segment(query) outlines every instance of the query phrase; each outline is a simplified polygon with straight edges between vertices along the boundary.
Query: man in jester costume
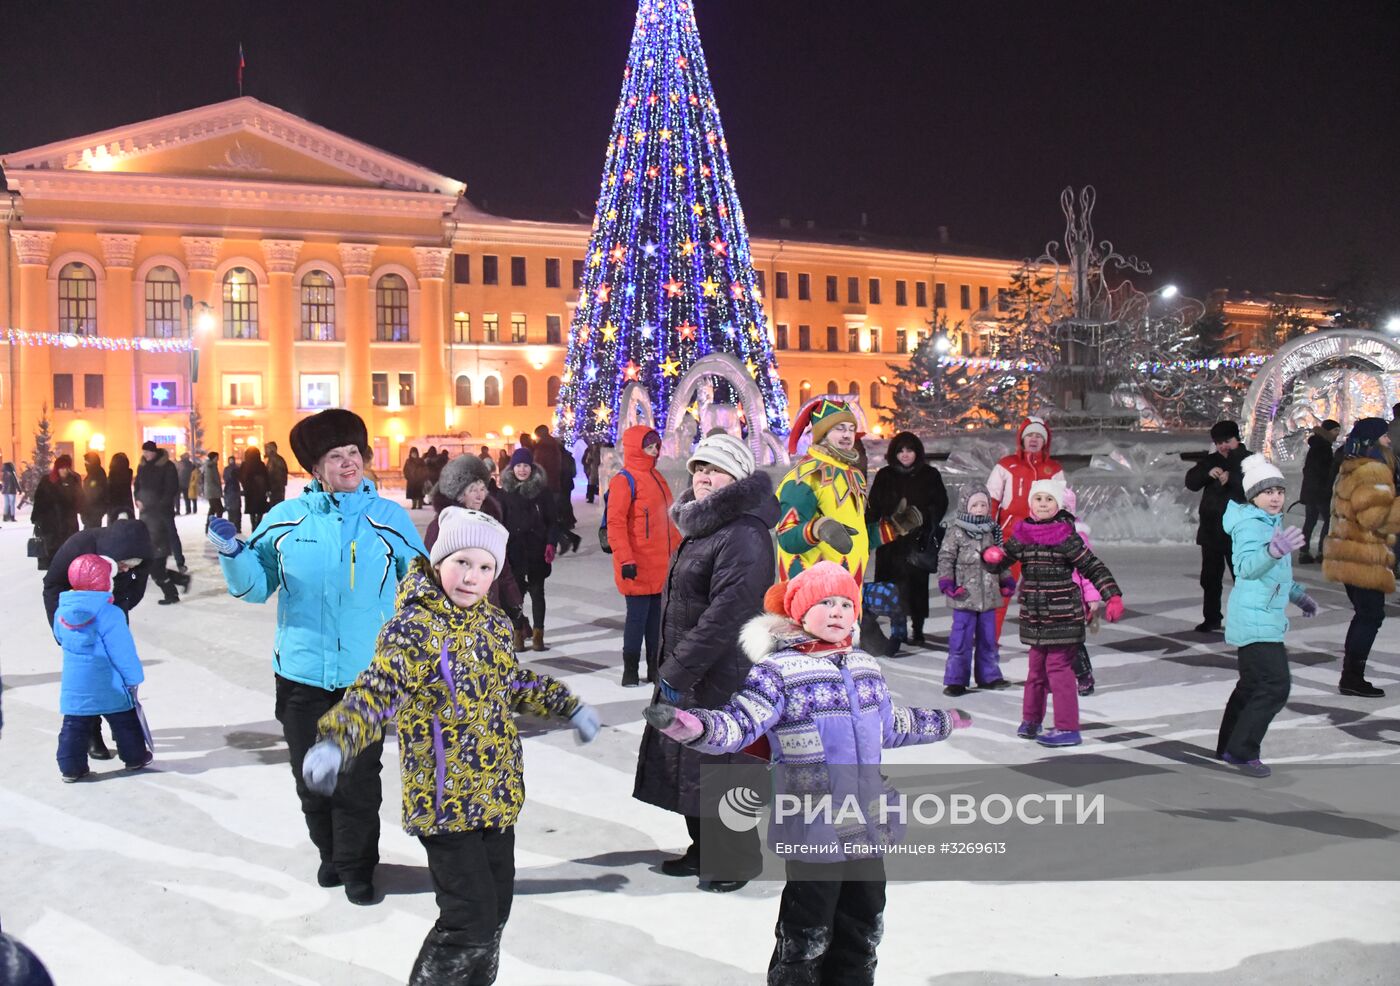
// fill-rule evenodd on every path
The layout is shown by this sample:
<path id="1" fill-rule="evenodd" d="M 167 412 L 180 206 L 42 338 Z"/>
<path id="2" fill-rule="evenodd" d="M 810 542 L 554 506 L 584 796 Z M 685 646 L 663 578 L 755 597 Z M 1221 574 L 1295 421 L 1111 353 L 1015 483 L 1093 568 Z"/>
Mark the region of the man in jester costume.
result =
<path id="1" fill-rule="evenodd" d="M 795 454 L 799 438 L 810 424 L 812 442 L 806 453 L 784 477 L 777 491 L 781 514 L 776 530 L 782 578 L 789 579 L 825 559 L 844 566 L 860 583 L 872 549 L 918 529 L 923 522 L 919 511 L 902 499 L 892 514 L 866 524 L 866 477 L 858 467 L 856 418 L 846 403 L 822 398 L 808 404 L 795 420 L 789 439 L 789 454 Z"/>

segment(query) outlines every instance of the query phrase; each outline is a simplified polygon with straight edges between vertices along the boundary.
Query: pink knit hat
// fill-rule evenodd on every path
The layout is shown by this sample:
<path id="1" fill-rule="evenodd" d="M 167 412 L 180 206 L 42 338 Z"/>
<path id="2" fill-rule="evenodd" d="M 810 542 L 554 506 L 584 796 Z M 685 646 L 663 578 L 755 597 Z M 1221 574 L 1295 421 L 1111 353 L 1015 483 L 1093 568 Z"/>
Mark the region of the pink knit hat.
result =
<path id="1" fill-rule="evenodd" d="M 800 624 L 808 610 L 825 598 L 836 596 L 850 599 L 859 615 L 861 604 L 860 586 L 845 568 L 833 561 L 821 561 L 790 580 L 776 584 L 765 594 L 765 610 L 785 616 Z"/>

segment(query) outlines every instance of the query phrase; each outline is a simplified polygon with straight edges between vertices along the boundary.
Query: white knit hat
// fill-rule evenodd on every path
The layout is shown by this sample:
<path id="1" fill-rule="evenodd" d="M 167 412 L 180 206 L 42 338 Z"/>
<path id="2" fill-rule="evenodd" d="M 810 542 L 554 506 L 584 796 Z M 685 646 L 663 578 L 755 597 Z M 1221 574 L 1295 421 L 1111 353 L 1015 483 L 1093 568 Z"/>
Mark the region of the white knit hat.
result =
<path id="1" fill-rule="evenodd" d="M 438 517 L 439 535 L 431 550 L 430 561 L 435 566 L 453 553 L 466 548 L 481 548 L 491 554 L 495 560 L 498 576 L 505 563 L 508 532 L 499 522 L 484 512 L 452 506 L 442 510 Z"/>
<path id="2" fill-rule="evenodd" d="M 1251 502 L 1261 493 L 1272 488 L 1286 488 L 1283 475 L 1279 469 L 1266 459 L 1264 455 L 1256 453 L 1245 458 L 1242 463 L 1243 479 L 1246 500 Z"/>
<path id="3" fill-rule="evenodd" d="M 1034 434 L 1038 434 L 1047 441 L 1049 440 L 1049 432 L 1044 420 L 1038 417 L 1032 416 L 1026 419 L 1028 422 L 1022 430 L 1021 435 L 1021 440 L 1030 435 Z"/>
<path id="4" fill-rule="evenodd" d="M 751 475 L 755 468 L 755 457 L 749 446 L 739 439 L 726 433 L 707 435 L 700 441 L 687 463 L 688 470 L 693 472 L 697 465 L 703 463 L 718 467 L 736 479 L 743 479 Z"/>
<path id="5" fill-rule="evenodd" d="M 1043 493 L 1052 496 L 1059 507 L 1067 509 L 1066 504 L 1067 482 L 1062 479 L 1040 479 L 1032 482 L 1028 495 L 1028 501 L 1037 493 Z"/>

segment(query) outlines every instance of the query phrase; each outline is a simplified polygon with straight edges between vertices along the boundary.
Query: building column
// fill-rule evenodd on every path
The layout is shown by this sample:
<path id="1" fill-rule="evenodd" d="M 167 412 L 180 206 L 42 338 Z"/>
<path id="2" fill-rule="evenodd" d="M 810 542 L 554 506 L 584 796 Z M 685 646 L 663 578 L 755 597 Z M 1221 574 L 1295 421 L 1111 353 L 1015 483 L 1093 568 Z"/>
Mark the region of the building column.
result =
<path id="1" fill-rule="evenodd" d="M 19 267 L 17 314 L 20 329 L 27 332 L 49 332 L 47 295 L 47 270 L 55 231 L 12 229 L 11 234 Z M 16 401 L 19 413 L 19 440 L 26 458 L 33 458 L 34 434 L 45 404 L 51 403 L 52 392 L 51 347 L 46 344 L 17 344 L 18 350 L 16 392 L 11 398 Z"/>
<path id="2" fill-rule="evenodd" d="M 106 436 L 104 460 L 108 460 L 114 451 L 136 449 L 141 444 L 136 422 L 135 352 L 128 348 L 107 350 L 104 369 L 104 407 L 101 424 L 93 428 Z M 105 311 L 101 324 L 102 334 L 113 337 L 135 338 L 142 333 L 133 316 L 132 280 L 135 252 L 141 236 L 133 234 L 99 233 L 97 237 L 101 245 L 107 274 L 104 303 Z"/>
<path id="3" fill-rule="evenodd" d="M 343 271 L 346 280 L 344 321 L 345 359 L 345 373 L 341 382 L 341 405 L 359 414 L 369 425 L 371 418 L 371 382 L 370 351 L 372 308 L 370 296 L 369 279 L 376 244 L 354 243 L 340 243 L 338 247 Z"/>
<path id="4" fill-rule="evenodd" d="M 296 336 L 296 293 L 292 280 L 303 243 L 298 240 L 265 240 L 261 241 L 269 277 L 269 299 L 264 311 L 265 337 L 270 342 L 267 381 L 264 402 L 267 409 L 267 439 L 278 442 L 280 447 L 287 447 L 287 436 L 295 420 L 299 399 L 294 362 L 294 340 Z"/>
<path id="5" fill-rule="evenodd" d="M 444 283 L 446 266 L 453 251 L 445 247 L 414 247 L 413 251 L 416 259 L 420 284 L 419 367 L 418 377 L 419 431 L 422 435 L 442 434 L 448 427 L 447 413 L 450 403 L 445 382 L 444 357 L 445 327 Z"/>
<path id="6" fill-rule="evenodd" d="M 214 280 L 214 273 L 222 247 L 222 238 L 183 236 L 181 240 L 185 250 L 189 279 L 187 290 L 196 305 L 190 315 L 191 326 L 196 327 L 201 302 L 209 304 L 215 314 L 215 329 L 202 334 L 195 327 L 193 342 L 199 355 L 198 378 L 192 389 L 195 405 L 200 413 L 206 447 L 222 449 L 222 421 L 219 414 L 219 377 L 221 370 L 217 356 L 216 339 L 222 336 L 222 294 Z"/>

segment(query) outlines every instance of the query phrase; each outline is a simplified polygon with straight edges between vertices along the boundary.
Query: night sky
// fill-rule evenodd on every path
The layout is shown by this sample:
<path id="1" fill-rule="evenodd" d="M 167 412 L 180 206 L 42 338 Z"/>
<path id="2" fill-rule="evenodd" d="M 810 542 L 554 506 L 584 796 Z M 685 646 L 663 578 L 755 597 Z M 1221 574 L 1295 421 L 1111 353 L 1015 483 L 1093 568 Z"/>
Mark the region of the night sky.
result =
<path id="1" fill-rule="evenodd" d="M 1006 2 L 758 0 L 698 0 L 699 23 L 745 211 L 754 232 L 771 232 L 781 216 L 831 229 L 856 227 L 865 212 L 871 233 L 930 238 L 944 224 L 955 241 L 1009 257 L 1032 255 L 1063 230 L 1057 195 L 1065 184 L 1097 185 L 1096 233 L 1154 264 L 1156 284 L 1174 281 L 1198 297 L 1215 288 L 1317 292 L 1364 270 L 1393 290 L 1400 274 L 1400 4 L 1392 2 Z M 0 27 L 0 150 L 21 149 L 232 97 L 239 41 L 247 52 L 246 93 L 467 182 L 469 198 L 496 213 L 533 218 L 590 217 L 636 6 L 631 0 L 424 0 L 411 4 L 284 0 L 262 3 L 80 3 L 48 0 L 14 9 Z"/>

